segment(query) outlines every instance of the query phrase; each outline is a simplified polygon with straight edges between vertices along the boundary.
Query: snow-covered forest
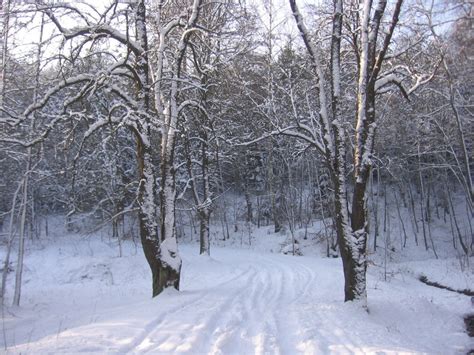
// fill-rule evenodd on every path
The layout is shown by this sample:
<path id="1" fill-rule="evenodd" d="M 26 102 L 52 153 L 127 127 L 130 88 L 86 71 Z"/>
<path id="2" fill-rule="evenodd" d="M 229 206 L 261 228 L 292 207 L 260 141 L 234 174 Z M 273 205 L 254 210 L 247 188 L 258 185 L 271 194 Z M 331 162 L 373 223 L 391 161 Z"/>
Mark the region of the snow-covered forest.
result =
<path id="1" fill-rule="evenodd" d="M 474 134 L 474 7 L 469 0 L 342 0 L 320 1 L 286 0 L 80 0 L 0 0 L 0 254 L 2 327 L 1 350 L 10 353 L 93 353 L 286 354 L 419 353 L 464 354 L 474 352 L 474 190 L 472 177 Z"/>

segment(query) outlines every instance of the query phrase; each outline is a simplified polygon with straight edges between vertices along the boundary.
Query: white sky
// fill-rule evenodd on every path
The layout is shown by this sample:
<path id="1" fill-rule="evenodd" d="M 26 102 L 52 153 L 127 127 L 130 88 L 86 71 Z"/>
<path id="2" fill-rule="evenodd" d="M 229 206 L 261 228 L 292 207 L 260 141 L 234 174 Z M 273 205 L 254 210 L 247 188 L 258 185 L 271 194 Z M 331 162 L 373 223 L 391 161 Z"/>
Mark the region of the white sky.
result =
<path id="1" fill-rule="evenodd" d="M 273 55 L 278 56 L 278 49 L 290 38 L 299 42 L 299 36 L 294 21 L 292 17 L 288 0 L 247 0 L 247 4 L 258 8 L 260 19 L 261 34 L 265 34 L 270 28 L 269 9 L 273 12 L 273 32 L 275 37 Z M 39 40 L 39 30 L 41 14 L 23 13 L 17 16 L 12 16 L 10 21 L 13 27 L 23 27 L 10 39 L 9 50 L 17 56 L 23 56 L 36 48 Z M 75 1 L 64 1 L 87 10 L 87 6 L 81 4 L 90 4 L 97 8 L 105 8 L 112 0 L 77 0 Z M 13 9 L 32 9 L 35 5 L 18 5 L 32 0 L 11 0 Z M 320 2 L 320 0 L 301 0 L 297 3 L 304 14 L 305 5 L 314 5 Z M 58 45 L 59 41 L 55 41 L 47 46 L 44 50 L 50 53 L 56 53 L 58 50 Z M 50 38 L 54 30 L 54 25 L 45 26 L 44 39 Z M 419 0 L 426 3 L 434 1 L 436 9 L 447 2 L 444 0 Z M 65 27 L 72 27 L 76 24 L 69 20 L 63 18 L 61 21 L 65 23 Z M 58 3 L 58 0 L 47 0 L 44 2 L 49 2 Z M 406 3 L 418 1 L 418 0 L 406 0 Z M 444 13 L 444 17 L 448 16 Z"/>

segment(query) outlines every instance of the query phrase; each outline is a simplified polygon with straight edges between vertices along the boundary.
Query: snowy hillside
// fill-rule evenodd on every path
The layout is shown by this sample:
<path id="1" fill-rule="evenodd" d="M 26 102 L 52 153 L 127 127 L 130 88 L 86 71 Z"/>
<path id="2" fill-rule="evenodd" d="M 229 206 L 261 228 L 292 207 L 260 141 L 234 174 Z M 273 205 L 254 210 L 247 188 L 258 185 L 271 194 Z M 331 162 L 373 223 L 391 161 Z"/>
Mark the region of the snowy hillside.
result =
<path id="1" fill-rule="evenodd" d="M 453 258 L 435 261 L 391 262 L 386 273 L 377 262 L 370 266 L 368 275 L 369 313 L 343 301 L 343 277 L 340 259 L 315 255 L 299 257 L 268 252 L 278 250 L 283 237 L 267 233 L 267 229 L 255 230 L 254 246 L 212 247 L 212 258 L 198 256 L 198 244 L 187 244 L 179 246 L 184 260 L 180 293 L 168 290 L 156 298 L 151 298 L 149 269 L 139 246 L 127 240 L 123 246 L 124 257 L 118 257 L 118 245 L 98 236 L 58 235 L 31 243 L 25 261 L 25 273 L 21 308 L 4 307 L 2 346 L 9 353 L 67 353 L 74 352 L 121 353 L 260 354 L 298 354 L 401 353 L 462 354 L 474 348 L 474 343 L 465 332 L 463 316 L 473 311 L 470 297 L 422 284 L 417 278 L 420 273 L 435 277 L 439 274 L 438 282 L 448 282 L 451 275 L 465 275 L 457 279 L 451 278 L 451 284 L 463 288 L 472 284 L 472 273 L 459 273 L 459 261 Z"/>

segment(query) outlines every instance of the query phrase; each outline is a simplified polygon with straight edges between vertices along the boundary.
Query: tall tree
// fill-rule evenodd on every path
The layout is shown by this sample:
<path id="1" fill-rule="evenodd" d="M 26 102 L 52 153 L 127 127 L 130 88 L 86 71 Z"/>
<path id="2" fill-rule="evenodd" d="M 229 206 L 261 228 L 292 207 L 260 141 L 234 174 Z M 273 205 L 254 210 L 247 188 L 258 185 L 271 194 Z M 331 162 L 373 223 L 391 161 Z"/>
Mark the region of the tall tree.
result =
<path id="1" fill-rule="evenodd" d="M 176 195 L 174 151 L 176 143 L 178 122 L 181 112 L 188 103 L 183 92 L 184 88 L 182 75 L 186 64 L 186 55 L 190 39 L 198 29 L 197 24 L 203 0 L 180 2 L 158 1 L 147 15 L 148 2 L 142 0 L 130 1 L 126 5 L 116 0 L 106 5 L 92 10 L 88 6 L 61 4 L 44 5 L 40 3 L 34 4 L 36 11 L 44 12 L 62 36 L 63 43 L 59 50 L 63 53 L 56 59 L 60 74 L 54 86 L 42 94 L 21 112 L 9 112 L 9 118 L 2 121 L 16 128 L 43 109 L 50 108 L 49 123 L 44 121 L 33 139 L 11 139 L 3 136 L 2 141 L 20 143 L 25 146 L 31 146 L 44 140 L 61 120 L 83 118 L 81 111 L 87 108 L 77 106 L 84 98 L 99 95 L 110 98 L 111 104 L 108 115 L 97 117 L 84 133 L 84 139 L 88 139 L 94 132 L 111 124 L 126 126 L 133 132 L 137 143 L 139 190 L 138 194 L 140 233 L 144 252 L 151 269 L 153 281 L 153 297 L 168 287 L 179 288 L 181 264 L 176 242 L 175 203 Z M 84 70 L 76 65 L 93 56 L 105 56 L 111 59 L 106 68 L 97 68 L 95 72 Z M 114 51 L 104 48 L 104 44 L 114 43 Z M 67 18 L 76 22 L 72 28 L 68 26 Z M 58 99 L 62 96 L 62 101 L 58 106 Z M 159 160 L 159 170 L 155 167 Z"/>
<path id="2" fill-rule="evenodd" d="M 336 228 L 345 277 L 345 301 L 359 301 L 365 308 L 367 304 L 366 280 L 368 225 L 367 217 L 366 192 L 372 161 L 376 128 L 376 94 L 379 89 L 392 83 L 399 84 L 397 73 L 382 72 L 399 19 L 403 0 L 397 0 L 390 9 L 386 0 L 372 1 L 349 2 L 350 11 L 345 13 L 343 0 L 334 0 L 332 11 L 332 29 L 328 46 L 314 39 L 311 32 L 306 26 L 295 0 L 289 0 L 292 13 L 309 57 L 311 67 L 317 79 L 318 101 L 319 109 L 317 121 L 312 126 L 298 119 L 294 127 L 280 132 L 288 135 L 292 135 L 311 143 L 323 156 L 334 186 L 335 216 Z M 351 102 L 355 123 L 354 132 L 347 136 L 343 114 L 347 111 L 348 103 L 342 96 L 341 45 L 344 34 L 344 25 L 350 30 L 347 35 L 355 52 L 354 57 L 357 64 L 356 73 L 352 82 L 355 94 Z M 347 180 L 346 157 L 349 152 L 352 157 L 353 171 L 353 182 Z M 419 77 L 414 87 L 406 91 L 410 92 L 429 78 Z M 352 204 L 346 199 L 351 186 Z M 329 71 L 326 70 L 325 61 L 329 56 Z M 383 17 L 389 17 L 388 24 L 383 21 Z M 348 140 L 354 143 L 348 147 Z"/>

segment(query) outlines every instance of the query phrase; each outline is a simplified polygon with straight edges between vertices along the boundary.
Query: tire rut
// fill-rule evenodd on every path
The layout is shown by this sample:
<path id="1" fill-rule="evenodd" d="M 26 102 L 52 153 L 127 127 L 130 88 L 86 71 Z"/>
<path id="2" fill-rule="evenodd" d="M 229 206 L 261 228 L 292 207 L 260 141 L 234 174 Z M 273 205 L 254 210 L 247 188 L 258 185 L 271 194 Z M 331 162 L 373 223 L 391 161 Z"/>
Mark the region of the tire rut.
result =
<path id="1" fill-rule="evenodd" d="M 210 288 L 200 291 L 191 299 L 167 310 L 145 326 L 144 330 L 128 344 L 119 349 L 119 352 L 148 352 L 171 353 L 181 352 L 219 354 L 295 354 L 297 345 L 295 341 L 304 331 L 299 323 L 299 315 L 295 307 L 298 302 L 306 297 L 314 285 L 315 272 L 300 262 L 290 257 L 283 262 L 271 256 L 261 256 L 258 261 L 248 267 L 242 272 Z"/>

